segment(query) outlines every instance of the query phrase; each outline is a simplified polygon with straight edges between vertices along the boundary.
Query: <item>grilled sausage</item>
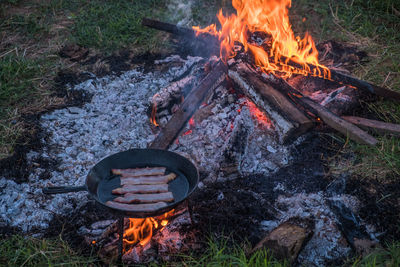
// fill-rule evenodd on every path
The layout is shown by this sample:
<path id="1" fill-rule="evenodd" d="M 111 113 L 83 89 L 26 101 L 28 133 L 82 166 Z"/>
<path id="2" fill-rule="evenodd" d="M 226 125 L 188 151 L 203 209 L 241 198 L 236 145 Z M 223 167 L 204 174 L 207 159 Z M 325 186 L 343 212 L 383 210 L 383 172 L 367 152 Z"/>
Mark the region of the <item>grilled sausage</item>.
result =
<path id="1" fill-rule="evenodd" d="M 166 168 L 164 167 L 147 167 L 145 168 L 123 169 L 113 169 L 111 170 L 113 174 L 125 176 L 137 177 L 138 176 L 150 176 L 163 175 L 165 172 Z"/>
<path id="2" fill-rule="evenodd" d="M 109 207 L 116 209 L 127 211 L 138 212 L 151 212 L 156 211 L 162 208 L 167 206 L 168 205 L 164 202 L 160 202 L 147 204 L 128 204 L 120 203 L 112 201 L 107 201 L 105 204 Z"/>
<path id="3" fill-rule="evenodd" d="M 136 193 L 159 193 L 168 192 L 168 184 L 157 184 L 153 185 L 125 185 L 121 188 L 117 188 L 113 190 L 112 189 L 112 193 L 117 194 Z"/>
<path id="4" fill-rule="evenodd" d="M 154 184 L 164 184 L 169 182 L 176 178 L 176 174 L 172 173 L 169 174 L 164 176 L 153 176 L 133 177 L 121 177 L 121 185 L 135 185 Z"/>
<path id="5" fill-rule="evenodd" d="M 126 204 L 135 203 L 147 203 L 166 202 L 170 202 L 174 201 L 173 193 L 169 192 L 164 192 L 166 193 L 150 194 L 134 194 L 128 193 L 126 194 L 122 197 L 118 197 L 113 200 L 113 201 L 121 203 L 128 203 Z"/>

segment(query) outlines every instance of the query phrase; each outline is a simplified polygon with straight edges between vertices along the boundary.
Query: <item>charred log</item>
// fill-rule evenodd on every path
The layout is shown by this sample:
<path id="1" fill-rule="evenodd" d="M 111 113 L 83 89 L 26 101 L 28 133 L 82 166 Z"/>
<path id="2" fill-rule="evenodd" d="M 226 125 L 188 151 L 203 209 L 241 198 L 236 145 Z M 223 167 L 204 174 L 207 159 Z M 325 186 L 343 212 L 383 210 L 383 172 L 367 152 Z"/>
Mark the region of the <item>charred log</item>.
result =
<path id="1" fill-rule="evenodd" d="M 270 75 L 268 76 L 263 76 L 267 82 L 279 88 L 293 100 L 307 110 L 311 112 L 321 119 L 329 126 L 339 132 L 343 134 L 353 140 L 363 144 L 367 144 L 373 146 L 377 144 L 377 140 L 373 137 L 367 133 L 356 126 L 346 121 L 333 113 L 325 107 L 315 102 L 309 98 L 305 96 L 300 92 L 295 89 L 284 80 L 275 76 Z"/>
<path id="2" fill-rule="evenodd" d="M 210 93 L 225 79 L 226 72 L 227 68 L 222 61 L 218 61 L 213 69 L 200 83 L 197 87 L 192 90 L 186 98 L 181 106 L 174 114 L 149 147 L 152 148 L 167 149 L 172 143 L 186 124 L 191 117 Z"/>
<path id="3" fill-rule="evenodd" d="M 273 121 L 275 126 L 280 132 L 281 142 L 286 142 L 291 139 L 302 134 L 314 126 L 313 125 L 312 121 L 305 116 L 303 112 L 298 109 L 287 97 L 278 91 L 272 86 L 264 82 L 261 77 L 255 72 L 245 63 L 239 63 L 229 70 L 229 77 L 240 87 L 241 91 L 257 105 L 260 109 L 264 110 Z"/>
<path id="4" fill-rule="evenodd" d="M 371 130 L 379 133 L 397 135 L 395 136 L 400 136 L 400 125 L 398 124 L 389 123 L 373 120 L 358 117 L 352 116 L 342 116 L 342 118 L 349 122 L 354 124 L 366 130 Z"/>

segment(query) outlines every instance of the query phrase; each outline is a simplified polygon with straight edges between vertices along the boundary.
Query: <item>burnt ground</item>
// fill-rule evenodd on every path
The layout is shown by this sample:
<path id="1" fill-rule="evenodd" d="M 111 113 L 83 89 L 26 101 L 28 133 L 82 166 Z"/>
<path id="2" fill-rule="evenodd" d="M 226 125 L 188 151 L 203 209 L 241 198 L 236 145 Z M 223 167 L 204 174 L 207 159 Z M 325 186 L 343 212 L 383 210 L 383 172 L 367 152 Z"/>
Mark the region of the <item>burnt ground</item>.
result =
<path id="1" fill-rule="evenodd" d="M 325 171 L 324 163 L 322 159 L 332 153 L 326 149 L 317 134 L 312 134 L 304 143 L 296 147 L 296 156 L 292 165 L 282 168 L 276 173 L 270 176 L 257 175 L 237 178 L 236 180 L 215 183 L 207 186 L 206 190 L 197 190 L 191 200 L 195 217 L 198 221 L 197 225 L 205 233 L 211 232 L 213 235 L 222 236 L 226 234 L 234 233 L 232 236 L 236 242 L 250 241 L 253 245 L 261 239 L 265 233 L 260 228 L 260 222 L 264 220 L 272 220 L 275 216 L 274 203 L 278 196 L 286 193 L 279 190 L 273 190 L 279 182 L 292 193 L 290 194 L 303 192 L 308 193 L 324 191 L 329 183 L 329 179 L 324 176 Z"/>

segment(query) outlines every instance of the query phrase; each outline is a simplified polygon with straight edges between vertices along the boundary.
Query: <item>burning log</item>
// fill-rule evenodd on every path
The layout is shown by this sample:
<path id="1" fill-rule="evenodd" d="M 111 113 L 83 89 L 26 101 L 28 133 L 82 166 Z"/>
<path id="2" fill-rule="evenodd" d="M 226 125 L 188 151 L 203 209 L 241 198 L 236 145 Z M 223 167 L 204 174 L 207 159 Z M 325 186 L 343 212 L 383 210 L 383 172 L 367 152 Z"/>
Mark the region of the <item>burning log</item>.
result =
<path id="1" fill-rule="evenodd" d="M 313 122 L 305 116 L 303 112 L 298 109 L 288 98 L 271 86 L 263 81 L 260 75 L 256 74 L 246 63 L 238 63 L 234 68 L 230 68 L 228 72 L 229 77 L 240 87 L 242 92 L 256 104 L 260 108 L 265 111 L 274 122 L 275 127 L 279 129 L 282 134 L 280 136 L 282 142 L 285 142 L 292 138 L 302 134 L 313 127 Z"/>
<path id="2" fill-rule="evenodd" d="M 391 100 L 400 101 L 400 93 L 389 89 L 384 88 L 356 78 L 348 75 L 344 74 L 332 69 L 328 69 L 330 72 L 330 79 L 341 84 L 349 85 Z M 148 19 L 144 18 L 142 24 L 143 25 L 160 30 L 170 32 L 170 33 L 182 36 L 191 36 L 191 37 L 195 35 L 195 31 L 191 29 L 176 26 L 168 23 Z M 296 62 L 291 59 L 284 56 L 280 56 L 280 61 L 295 69 L 304 69 L 304 65 L 300 64 Z M 314 73 L 316 74 L 321 72 L 320 67 L 312 64 L 307 64 L 308 68 L 308 73 L 312 74 Z M 200 36 L 207 39 L 215 41 L 217 37 L 203 31 Z M 197 40 L 201 40 L 201 38 L 197 38 Z"/>
<path id="3" fill-rule="evenodd" d="M 327 125 L 348 137 L 353 140 L 363 144 L 367 144 L 372 146 L 376 145 L 377 141 L 376 139 L 359 128 L 336 115 L 321 105 L 306 97 L 300 92 L 295 89 L 284 80 L 280 78 L 276 78 L 275 76 L 270 75 L 268 76 L 264 76 L 270 83 L 279 88 L 292 98 L 291 99 L 299 104 L 322 119 Z"/>
<path id="4" fill-rule="evenodd" d="M 353 116 L 342 116 L 342 118 L 349 122 L 354 124 L 366 130 L 372 130 L 381 133 L 386 134 L 390 134 L 398 136 L 400 135 L 400 126 L 399 124 L 387 123 L 379 121 L 362 118 Z"/>
<path id="5" fill-rule="evenodd" d="M 201 104 L 212 91 L 225 79 L 227 68 L 222 61 L 218 61 L 215 66 L 209 74 L 201 81 L 199 85 L 190 92 L 184 101 L 179 109 L 174 114 L 149 147 L 152 148 L 167 149 L 172 143 L 186 124 L 191 117 Z"/>
<path id="6" fill-rule="evenodd" d="M 332 69 L 329 69 L 331 75 L 330 79 L 341 84 L 350 85 L 368 92 L 382 97 L 400 102 L 400 93 L 389 89 L 384 88 L 356 78 L 342 73 Z M 282 56 L 281 59 L 282 61 L 286 62 L 286 64 L 295 68 L 303 69 L 304 66 L 298 63 L 297 63 L 290 59 Z M 312 64 L 308 64 L 309 69 L 309 73 L 319 73 L 319 67 Z"/>

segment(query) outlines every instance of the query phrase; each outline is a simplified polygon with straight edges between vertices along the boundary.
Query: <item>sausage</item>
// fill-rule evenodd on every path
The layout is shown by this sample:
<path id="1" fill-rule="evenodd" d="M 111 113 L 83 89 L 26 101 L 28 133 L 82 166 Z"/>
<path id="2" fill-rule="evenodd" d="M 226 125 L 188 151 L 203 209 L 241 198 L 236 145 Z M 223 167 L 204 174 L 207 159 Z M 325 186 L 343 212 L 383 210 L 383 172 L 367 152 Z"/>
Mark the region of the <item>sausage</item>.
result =
<path id="1" fill-rule="evenodd" d="M 109 207 L 120 210 L 136 212 L 147 212 L 145 211 L 151 212 L 156 211 L 168 205 L 164 202 L 160 202 L 147 204 L 128 204 L 120 203 L 112 201 L 107 201 L 105 204 Z"/>
<path id="2" fill-rule="evenodd" d="M 168 184 L 157 184 L 153 185 L 125 185 L 121 188 L 117 188 L 113 190 L 112 189 L 112 193 L 117 194 L 136 193 L 159 193 L 168 192 Z"/>
<path id="3" fill-rule="evenodd" d="M 166 193 L 150 194 L 134 194 L 128 193 L 126 194 L 122 197 L 118 197 L 113 200 L 113 201 L 121 203 L 128 203 L 126 204 L 135 203 L 145 203 L 166 202 L 170 202 L 174 201 L 173 193 L 169 192 L 164 192 Z"/>
<path id="4" fill-rule="evenodd" d="M 176 178 L 176 174 L 172 173 L 169 174 L 164 176 L 153 176 L 133 177 L 121 177 L 121 185 L 135 185 L 154 184 L 165 184 L 172 180 Z"/>
<path id="5" fill-rule="evenodd" d="M 145 167 L 147 168 L 120 169 L 113 169 L 111 170 L 113 174 L 125 176 L 137 177 L 138 176 L 149 176 L 164 175 L 166 168 L 164 167 Z"/>

